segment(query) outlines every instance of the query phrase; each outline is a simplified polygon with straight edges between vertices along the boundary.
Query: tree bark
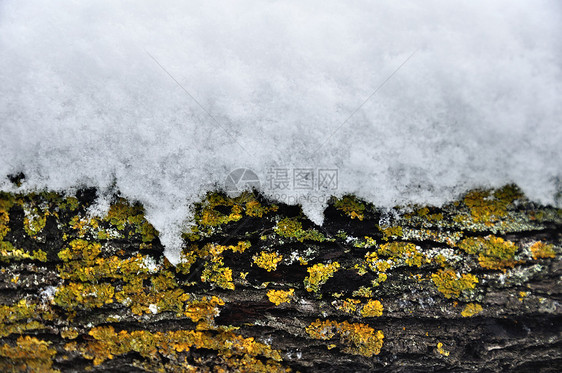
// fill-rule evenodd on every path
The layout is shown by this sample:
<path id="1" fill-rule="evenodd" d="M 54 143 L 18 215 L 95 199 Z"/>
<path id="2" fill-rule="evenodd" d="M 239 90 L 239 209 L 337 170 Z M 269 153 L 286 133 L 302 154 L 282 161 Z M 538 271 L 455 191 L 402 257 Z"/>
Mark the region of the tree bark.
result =
<path id="1" fill-rule="evenodd" d="M 334 199 L 326 211 L 322 228 L 305 219 L 299 207 L 275 204 L 256 194 L 245 193 L 235 199 L 211 192 L 204 201 L 194 206 L 196 225 L 185 231 L 182 262 L 174 267 L 166 260 L 157 233 L 144 216 L 143 206 L 115 197 L 107 216 L 97 218 L 89 213 L 96 200 L 96 190 L 80 190 L 74 198 L 56 193 L 0 194 L 0 367 L 7 371 L 116 372 L 155 371 L 271 371 L 329 372 L 528 371 L 555 372 L 562 363 L 561 308 L 561 274 L 562 210 L 529 202 L 513 185 L 497 190 L 476 190 L 441 208 L 414 206 L 386 210 L 377 208 L 351 196 Z"/>

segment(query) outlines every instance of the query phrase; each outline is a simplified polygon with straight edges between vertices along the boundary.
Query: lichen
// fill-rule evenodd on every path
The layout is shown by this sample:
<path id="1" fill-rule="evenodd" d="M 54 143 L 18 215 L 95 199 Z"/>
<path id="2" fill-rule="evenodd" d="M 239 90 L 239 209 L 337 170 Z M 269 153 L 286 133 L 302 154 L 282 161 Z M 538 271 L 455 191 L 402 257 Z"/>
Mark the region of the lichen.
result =
<path id="1" fill-rule="evenodd" d="M 277 306 L 283 303 L 289 303 L 292 299 L 294 296 L 294 289 L 292 288 L 286 291 L 284 290 L 276 290 L 272 289 L 267 292 L 267 296 L 270 302 L 274 303 Z"/>
<path id="2" fill-rule="evenodd" d="M 3 371 L 12 372 L 43 372 L 47 373 L 54 372 L 58 372 L 58 370 L 52 369 L 53 358 L 56 353 L 55 349 L 49 347 L 50 342 L 37 339 L 38 338 L 27 336 L 19 336 L 14 347 L 6 343 L 0 347 L 0 367 Z"/>
<path id="3" fill-rule="evenodd" d="M 483 268 L 495 270 L 500 270 L 504 271 L 508 268 L 512 268 L 522 262 L 515 259 L 515 255 L 519 248 L 512 241 L 506 241 L 501 238 L 490 235 L 485 237 L 472 237 L 462 240 L 458 245 L 462 250 L 470 254 L 478 255 L 478 261 Z"/>
<path id="4" fill-rule="evenodd" d="M 474 303 L 468 303 L 460 314 L 464 317 L 471 317 L 481 312 L 482 312 L 483 308 L 480 304 Z"/>
<path id="5" fill-rule="evenodd" d="M 304 281 L 305 289 L 309 292 L 317 292 L 320 290 L 320 286 L 324 284 L 327 280 L 333 276 L 336 271 L 340 268 L 340 264 L 336 262 L 327 264 L 319 263 L 312 266 L 307 269 L 309 276 L 306 277 Z"/>
<path id="6" fill-rule="evenodd" d="M 442 355 L 447 357 L 448 356 L 450 355 L 450 352 L 444 349 L 443 346 L 444 346 L 442 342 L 438 342 L 437 345 L 437 352 Z"/>
<path id="7" fill-rule="evenodd" d="M 478 282 L 478 278 L 472 274 L 459 274 L 449 268 L 445 270 L 441 269 L 436 273 L 431 275 L 431 279 L 441 293 L 447 298 L 459 297 L 463 291 L 474 289 Z"/>
<path id="8" fill-rule="evenodd" d="M 364 317 L 377 317 L 382 316 L 384 308 L 380 301 L 376 300 L 369 300 L 363 307 L 361 311 L 361 315 Z"/>
<path id="9" fill-rule="evenodd" d="M 556 258 L 556 254 L 554 250 L 554 246 L 549 244 L 546 244 L 540 241 L 538 241 L 531 245 L 530 248 L 532 255 L 533 260 L 552 258 Z"/>
<path id="10" fill-rule="evenodd" d="M 417 246 L 412 243 L 402 242 L 390 242 L 385 244 L 381 245 L 378 251 L 379 255 L 384 256 L 388 256 L 396 263 L 404 262 L 407 265 L 411 267 L 413 266 L 420 267 L 424 264 L 429 263 L 429 260 L 419 251 Z"/>
<path id="11" fill-rule="evenodd" d="M 328 320 L 322 321 L 318 319 L 312 323 L 305 329 L 308 335 L 312 338 L 322 340 L 331 340 L 338 334 L 341 343 L 345 346 L 343 350 L 346 353 L 368 357 L 379 354 L 383 344 L 384 334 L 381 330 L 376 331 L 368 325 L 359 323 L 350 323 L 346 321 L 340 322 Z"/>
<path id="12" fill-rule="evenodd" d="M 157 358 L 158 354 L 173 357 L 180 353 L 194 349 L 204 349 L 213 350 L 227 358 L 234 357 L 240 358 L 249 357 L 244 365 L 250 367 L 252 363 L 258 364 L 262 358 L 266 360 L 267 367 L 275 371 L 288 371 L 278 363 L 282 360 L 280 352 L 265 344 L 257 342 L 252 338 L 244 338 L 229 331 L 219 331 L 213 333 L 206 331 L 183 330 L 160 332 L 152 332 L 140 330 L 130 332 L 123 330 L 118 332 L 111 326 L 92 328 L 88 333 L 95 340 L 82 344 L 69 346 L 69 349 L 77 350 L 87 359 L 93 360 L 94 365 L 101 365 L 105 360 L 132 352 L 137 353 L 141 356 L 152 360 Z"/>
<path id="13" fill-rule="evenodd" d="M 253 262 L 259 267 L 268 271 L 269 272 L 277 270 L 277 266 L 282 260 L 282 256 L 275 252 L 269 252 L 263 251 L 258 254 L 253 256 Z"/>
<path id="14" fill-rule="evenodd" d="M 326 237 L 321 233 L 314 229 L 303 230 L 302 223 L 295 218 L 284 218 L 278 222 L 274 229 L 277 234 L 282 237 L 289 238 L 294 238 L 301 242 L 308 241 L 316 241 L 321 242 L 326 240 Z"/>
<path id="15" fill-rule="evenodd" d="M 340 199 L 336 199 L 334 203 L 334 207 L 339 210 L 352 219 L 364 220 L 364 213 L 366 208 L 364 203 L 360 201 L 354 196 L 350 195 L 346 195 Z"/>

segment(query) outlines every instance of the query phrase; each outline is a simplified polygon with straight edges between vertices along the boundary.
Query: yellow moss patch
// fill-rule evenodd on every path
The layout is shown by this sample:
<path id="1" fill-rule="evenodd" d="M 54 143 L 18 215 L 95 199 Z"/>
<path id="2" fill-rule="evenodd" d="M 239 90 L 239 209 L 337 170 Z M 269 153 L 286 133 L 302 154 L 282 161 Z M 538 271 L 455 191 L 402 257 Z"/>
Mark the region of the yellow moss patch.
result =
<path id="1" fill-rule="evenodd" d="M 481 305 L 476 303 L 470 303 L 465 306 L 465 307 L 461 314 L 464 317 L 471 317 L 481 312 L 482 312 L 483 309 Z"/>
<path id="2" fill-rule="evenodd" d="M 454 271 L 449 269 L 447 270 L 440 270 L 431 276 L 433 282 L 437 287 L 437 288 L 446 298 L 459 297 L 462 292 L 467 290 L 474 289 L 478 282 L 478 278 L 471 274 L 465 274 L 459 275 Z"/>
<path id="3" fill-rule="evenodd" d="M 383 306 L 380 301 L 376 300 L 369 300 L 363 307 L 361 311 L 361 315 L 364 317 L 375 317 L 382 316 L 383 312 Z"/>
<path id="4" fill-rule="evenodd" d="M 263 251 L 259 254 L 253 256 L 253 260 L 255 264 L 259 267 L 264 269 L 268 271 L 268 272 L 276 270 L 278 264 L 282 259 L 282 255 L 280 255 L 275 252 L 269 252 Z"/>
<path id="5" fill-rule="evenodd" d="M 304 283 L 305 287 L 308 292 L 318 292 L 321 286 L 330 278 L 334 275 L 334 274 L 340 267 L 339 263 L 335 262 L 334 263 L 326 264 L 319 263 L 312 266 L 307 269 L 309 276 L 305 277 Z"/>
<path id="6" fill-rule="evenodd" d="M 294 295 L 294 288 L 293 290 L 292 288 L 287 291 L 281 290 L 269 290 L 267 293 L 267 297 L 270 299 L 268 300 L 278 306 L 282 303 L 289 303 L 293 297 Z"/>
<path id="7" fill-rule="evenodd" d="M 533 259 L 538 260 L 536 259 L 555 258 L 556 254 L 553 248 L 553 245 L 542 243 L 544 242 L 538 241 L 533 244 L 530 248 L 532 255 Z"/>
<path id="8" fill-rule="evenodd" d="M 349 323 L 346 321 L 340 323 L 336 321 L 325 320 L 325 321 L 317 320 L 304 329 L 311 338 L 322 340 L 330 340 L 338 335 L 341 343 L 347 346 L 342 350 L 346 353 L 371 357 L 379 354 L 383 344 L 384 334 L 381 330 L 376 331 L 368 325 L 357 323 Z"/>

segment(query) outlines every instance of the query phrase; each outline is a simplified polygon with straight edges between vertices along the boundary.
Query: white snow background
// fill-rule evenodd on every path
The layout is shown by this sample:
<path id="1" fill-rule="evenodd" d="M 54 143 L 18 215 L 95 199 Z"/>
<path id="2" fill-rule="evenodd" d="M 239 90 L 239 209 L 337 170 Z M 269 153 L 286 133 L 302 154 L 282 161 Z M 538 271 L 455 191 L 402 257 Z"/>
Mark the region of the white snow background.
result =
<path id="1" fill-rule="evenodd" d="M 440 204 L 473 187 L 494 187 L 514 182 L 534 201 L 553 204 L 557 181 L 562 175 L 562 4 L 558 1 L 473 0 L 469 1 L 151 1 L 38 1 L 0 0 L 0 190 L 16 191 L 5 175 L 21 172 L 27 176 L 19 191 L 43 189 L 70 191 L 82 185 L 120 191 L 125 197 L 144 203 L 150 220 L 160 232 L 170 260 L 177 261 L 180 226 L 190 220 L 189 206 L 208 190 L 222 186 L 229 171 L 243 166 L 252 169 L 261 177 L 264 194 L 274 195 L 266 186 L 266 173 L 273 167 L 338 168 L 339 183 L 336 191 L 291 191 L 302 198 L 304 211 L 316 222 L 321 224 L 324 205 L 306 198 L 353 193 L 383 208 L 411 202 Z"/>

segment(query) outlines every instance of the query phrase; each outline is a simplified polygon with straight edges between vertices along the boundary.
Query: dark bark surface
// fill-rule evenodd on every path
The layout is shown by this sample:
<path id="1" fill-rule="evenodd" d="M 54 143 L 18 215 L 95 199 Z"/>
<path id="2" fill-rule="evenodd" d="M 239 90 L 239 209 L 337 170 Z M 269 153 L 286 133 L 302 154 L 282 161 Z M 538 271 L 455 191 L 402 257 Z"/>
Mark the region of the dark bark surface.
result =
<path id="1" fill-rule="evenodd" d="M 195 207 L 196 225 L 185 231 L 182 262 L 175 267 L 165 259 L 158 235 L 144 216 L 143 207 L 116 197 L 106 217 L 95 217 L 90 213 L 96 197 L 96 190 L 82 190 L 73 197 L 52 193 L 18 195 L 0 194 L 0 365 L 5 371 L 122 372 L 147 371 L 256 371 L 347 372 L 400 371 L 404 372 L 457 371 L 557 372 L 562 364 L 561 276 L 562 210 L 530 203 L 514 186 L 494 191 L 477 190 L 442 208 L 418 206 L 381 210 L 350 196 L 334 201 L 325 212 L 325 224 L 319 228 L 305 218 L 298 207 L 275 205 L 256 194 L 245 194 L 233 199 L 214 193 Z"/>

